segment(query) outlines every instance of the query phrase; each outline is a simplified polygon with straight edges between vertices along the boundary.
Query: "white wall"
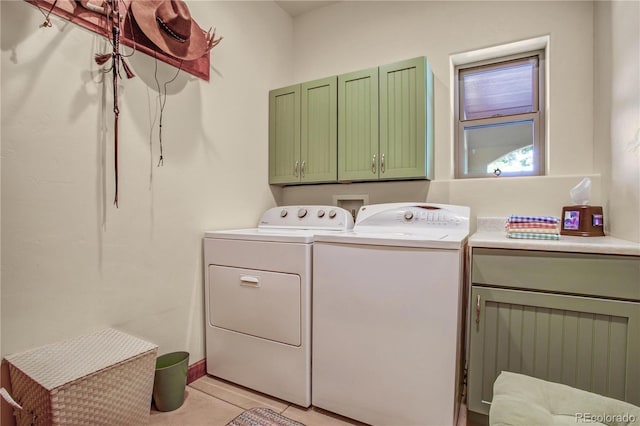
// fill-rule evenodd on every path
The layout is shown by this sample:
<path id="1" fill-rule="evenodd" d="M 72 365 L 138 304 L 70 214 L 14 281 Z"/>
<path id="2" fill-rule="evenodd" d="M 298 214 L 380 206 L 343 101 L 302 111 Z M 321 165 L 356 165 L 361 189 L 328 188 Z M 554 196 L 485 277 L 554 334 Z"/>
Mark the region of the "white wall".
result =
<path id="1" fill-rule="evenodd" d="M 120 174 L 120 209 L 113 208 L 113 141 L 110 78 L 103 84 L 92 56 L 107 49 L 100 37 L 55 18 L 53 28 L 41 29 L 42 14 L 22 1 L 0 2 L 1 39 L 0 100 L 2 242 L 1 355 L 113 325 L 159 344 L 161 353 L 189 349 L 192 362 L 204 358 L 203 299 L 201 238 L 203 230 L 254 225 L 262 211 L 278 202 L 331 202 L 332 193 L 370 194 L 370 203 L 412 199 L 472 205 L 474 215 L 559 214 L 561 206 L 569 203 L 568 190 L 587 174 L 594 179 L 593 203 L 607 206 L 613 233 L 639 241 L 638 150 L 632 150 L 638 115 L 632 77 L 638 75 L 637 42 L 638 27 L 637 2 L 595 3 L 587 2 L 343 2 L 291 19 L 272 2 L 189 2 L 192 12 L 202 27 L 215 26 L 225 39 L 212 53 L 211 81 L 207 83 L 183 74 L 169 86 L 164 122 L 165 167 L 157 168 L 157 128 L 149 126 L 157 111 L 153 59 L 137 53 L 130 62 L 138 77 L 121 82 Z M 429 56 L 436 78 L 436 180 L 431 182 L 331 185 L 278 189 L 267 186 L 268 90 L 297 82 L 381 64 L 420 55 Z M 449 54 L 550 34 L 550 177 L 452 181 Z M 160 64 L 160 80 L 167 81 L 176 69 Z M 610 50 L 610 69 L 600 59 Z M 596 23 L 596 54 L 594 58 L 594 18 Z M 108 133 L 98 132 L 103 122 Z"/>
<path id="2" fill-rule="evenodd" d="M 609 207 L 611 234 L 618 237 L 640 242 L 640 2 L 614 1 L 614 2 L 595 2 L 596 56 L 595 66 L 596 78 L 595 88 L 596 94 L 596 107 L 595 134 L 599 157 L 608 169 L 607 177 L 610 190 L 607 194 L 606 202 Z"/>
<path id="3" fill-rule="evenodd" d="M 92 57 L 109 49 L 101 37 L 57 18 L 52 28 L 38 28 L 43 19 L 39 11 L 24 1 L 2 1 L 1 77 L 2 197 L 2 304 L 1 311 L 2 355 L 111 326 L 160 344 L 159 353 L 188 349 L 192 363 L 204 358 L 202 235 L 206 229 L 254 226 L 262 212 L 276 203 L 267 182 L 268 126 L 268 90 L 291 80 L 292 19 L 272 2 L 189 2 L 192 13 L 201 27 L 215 27 L 225 40 L 211 52 L 211 82 L 205 82 L 183 73 L 169 86 L 163 125 L 164 167 L 155 167 L 158 160 L 157 117 L 154 59 L 137 52 L 129 61 L 137 77 L 120 82 L 120 208 L 113 207 L 113 125 L 111 75 L 104 80 Z M 177 70 L 160 62 L 158 70 L 161 83 L 171 78 Z"/>
<path id="4" fill-rule="evenodd" d="M 426 56 L 433 67 L 435 84 L 435 181 L 414 185 L 415 191 L 408 195 L 406 183 L 335 185 L 318 186 L 306 189 L 292 187 L 284 190 L 281 201 L 285 203 L 330 201 L 333 193 L 368 193 L 371 202 L 408 201 L 428 201 L 470 205 L 474 216 L 506 216 L 513 213 L 560 215 L 563 205 L 572 204 L 568 191 L 586 175 L 593 179 L 592 204 L 602 203 L 600 170 L 594 160 L 593 113 L 594 109 L 593 50 L 593 3 L 578 1 L 531 2 L 423 1 L 344 1 L 297 17 L 294 21 L 294 80 L 286 84 L 367 68 L 417 56 Z M 550 67 L 548 105 L 548 176 L 534 178 L 453 180 L 451 76 L 450 55 L 536 37 L 545 35 L 550 37 L 547 61 Z"/>

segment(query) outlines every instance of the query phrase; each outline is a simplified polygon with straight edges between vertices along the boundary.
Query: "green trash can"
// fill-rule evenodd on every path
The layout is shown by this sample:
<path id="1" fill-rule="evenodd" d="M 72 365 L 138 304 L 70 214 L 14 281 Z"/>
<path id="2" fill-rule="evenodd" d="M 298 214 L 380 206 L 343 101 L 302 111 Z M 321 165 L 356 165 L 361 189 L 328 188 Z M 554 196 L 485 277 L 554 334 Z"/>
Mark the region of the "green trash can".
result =
<path id="1" fill-rule="evenodd" d="M 184 393 L 186 384 L 189 356 L 189 352 L 172 352 L 157 357 L 153 390 L 153 400 L 157 410 L 163 412 L 172 411 L 182 406 L 184 399 Z"/>

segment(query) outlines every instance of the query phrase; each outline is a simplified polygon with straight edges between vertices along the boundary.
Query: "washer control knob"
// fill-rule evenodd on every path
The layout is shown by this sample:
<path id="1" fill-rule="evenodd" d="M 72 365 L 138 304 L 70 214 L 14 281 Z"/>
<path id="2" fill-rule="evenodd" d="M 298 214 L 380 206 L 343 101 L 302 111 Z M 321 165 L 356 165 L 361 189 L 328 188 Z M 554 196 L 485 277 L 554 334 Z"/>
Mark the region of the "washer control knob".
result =
<path id="1" fill-rule="evenodd" d="M 317 212 L 318 219 L 319 218 L 323 218 L 325 215 L 325 211 L 321 209 Z"/>
<path id="2" fill-rule="evenodd" d="M 284 218 L 285 217 L 287 216 L 288 212 L 286 209 L 282 209 L 280 213 L 280 217 Z"/>
<path id="3" fill-rule="evenodd" d="M 303 208 L 300 208 L 298 211 L 297 215 L 300 219 L 304 218 L 307 214 L 307 209 Z"/>
<path id="4" fill-rule="evenodd" d="M 329 218 L 332 219 L 336 217 L 337 213 L 335 209 L 331 209 L 329 212 Z"/>
<path id="5" fill-rule="evenodd" d="M 412 211 L 408 210 L 404 212 L 404 219 L 408 221 L 409 221 L 414 217 L 414 213 Z"/>

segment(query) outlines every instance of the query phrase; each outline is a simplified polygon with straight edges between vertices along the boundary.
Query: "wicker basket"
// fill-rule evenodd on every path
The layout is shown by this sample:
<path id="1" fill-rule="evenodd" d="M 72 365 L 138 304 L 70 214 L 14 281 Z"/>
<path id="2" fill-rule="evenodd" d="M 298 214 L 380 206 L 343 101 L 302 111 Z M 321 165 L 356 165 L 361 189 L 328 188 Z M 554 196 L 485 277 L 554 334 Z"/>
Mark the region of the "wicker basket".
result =
<path id="1" fill-rule="evenodd" d="M 6 357 L 9 366 L 13 397 L 24 409 L 14 411 L 18 425 L 136 425 L 148 423 L 157 351 L 157 346 L 113 329 L 108 329 L 97 333 L 45 346 Z"/>

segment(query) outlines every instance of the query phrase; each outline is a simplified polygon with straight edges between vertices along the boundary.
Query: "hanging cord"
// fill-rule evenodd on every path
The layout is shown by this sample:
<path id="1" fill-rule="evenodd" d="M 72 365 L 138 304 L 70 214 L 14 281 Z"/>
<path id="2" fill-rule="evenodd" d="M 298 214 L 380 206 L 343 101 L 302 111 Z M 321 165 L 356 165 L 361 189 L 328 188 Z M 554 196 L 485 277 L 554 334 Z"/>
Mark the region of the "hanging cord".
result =
<path id="1" fill-rule="evenodd" d="M 111 23 L 112 40 L 110 40 L 112 47 L 112 52 L 104 54 L 95 54 L 95 60 L 98 65 L 104 65 L 110 58 L 112 62 L 110 69 L 105 70 L 105 73 L 112 72 L 113 76 L 113 87 L 114 105 L 113 109 L 114 115 L 114 160 L 115 188 L 114 205 L 118 208 L 119 181 L 118 154 L 119 117 L 118 86 L 118 79 L 120 75 L 120 67 L 121 63 L 128 79 L 135 76 L 122 56 L 120 52 L 120 0 L 112 0 L 113 10 L 107 17 L 107 23 Z"/>
<path id="2" fill-rule="evenodd" d="M 154 49 L 155 68 L 154 77 L 157 85 L 158 91 L 158 95 L 160 107 L 159 122 L 159 148 L 160 152 L 159 161 L 157 167 L 163 166 L 163 148 L 162 131 L 163 113 L 166 102 L 167 94 L 167 88 L 168 84 L 172 83 L 178 76 L 181 70 L 184 61 L 181 60 L 178 68 L 175 75 L 169 80 L 165 82 L 163 86 L 164 90 L 162 92 L 158 78 L 158 60 Z"/>
<path id="3" fill-rule="evenodd" d="M 44 16 L 45 20 L 40 26 L 40 28 L 52 27 L 52 24 L 50 20 L 50 16 L 53 10 L 56 6 L 58 0 L 54 0 L 51 7 L 46 14 L 44 12 L 40 7 L 36 5 L 38 9 L 42 14 Z"/>
<path id="4" fill-rule="evenodd" d="M 126 55 L 121 53 L 120 50 L 119 38 L 121 33 L 120 26 L 120 15 L 119 6 L 122 4 L 126 9 L 126 5 L 123 0 L 112 0 L 114 5 L 114 9 L 108 8 L 109 11 L 106 16 L 107 18 L 107 23 L 114 22 L 117 18 L 117 30 L 118 34 L 117 41 L 114 33 L 113 38 L 108 40 L 112 47 L 112 52 L 103 54 L 95 54 L 95 60 L 98 65 L 103 65 L 111 59 L 115 59 L 112 67 L 116 61 L 122 66 L 128 79 L 135 77 L 135 74 L 133 73 L 125 59 L 133 56 L 136 51 L 135 46 L 135 40 L 133 37 L 133 25 L 130 18 L 129 20 L 128 18 L 130 31 L 134 47 L 131 53 Z M 121 78 L 119 65 L 117 69 L 118 76 Z M 129 14 L 126 10 L 125 16 Z M 104 7 L 109 7 L 108 4 Z M 112 23 L 112 28 L 115 28 Z M 110 69 L 105 72 L 108 72 L 112 69 Z"/>
<path id="5" fill-rule="evenodd" d="M 114 110 L 114 133 L 115 137 L 114 142 L 114 158 L 115 180 L 115 190 L 114 203 L 117 209 L 118 205 L 118 178 L 119 174 L 118 167 L 118 146 L 119 124 L 119 111 L 118 92 L 117 88 L 118 84 L 119 68 L 119 63 L 120 59 L 119 54 L 120 18 L 119 9 L 119 0 L 114 0 L 114 13 L 112 29 L 113 39 L 112 68 L 113 76 Z"/>

